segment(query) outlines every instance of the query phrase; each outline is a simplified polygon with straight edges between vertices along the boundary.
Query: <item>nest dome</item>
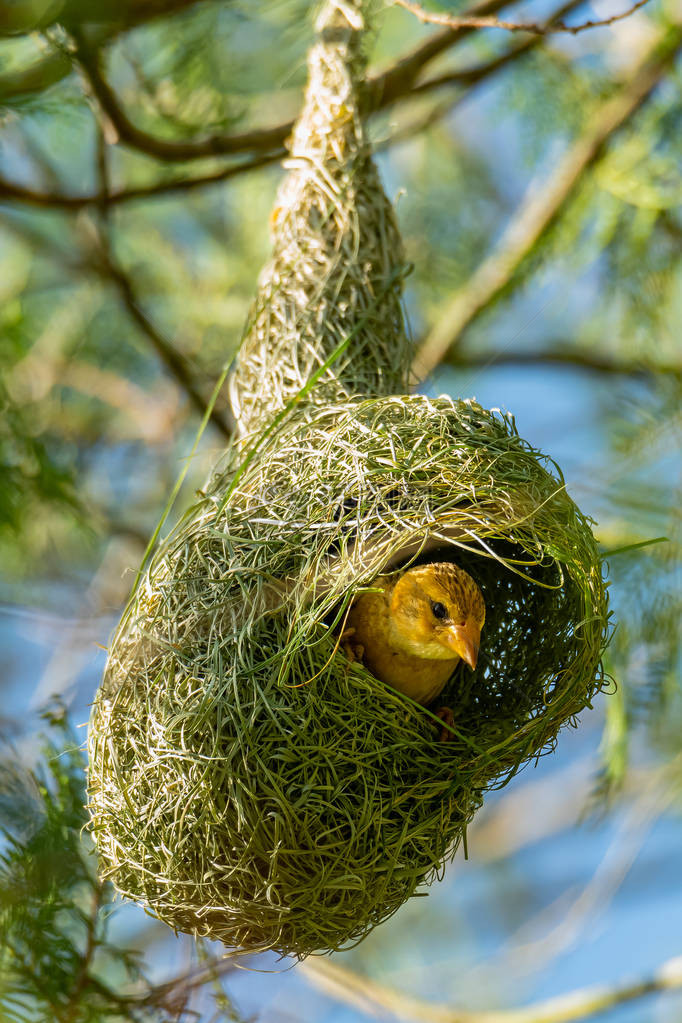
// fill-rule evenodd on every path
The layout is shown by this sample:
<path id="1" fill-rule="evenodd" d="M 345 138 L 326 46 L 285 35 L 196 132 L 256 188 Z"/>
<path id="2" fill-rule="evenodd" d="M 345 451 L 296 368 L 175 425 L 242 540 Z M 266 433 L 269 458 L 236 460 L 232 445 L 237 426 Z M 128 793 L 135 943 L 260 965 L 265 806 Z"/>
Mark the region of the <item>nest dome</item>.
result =
<path id="1" fill-rule="evenodd" d="M 551 748 L 561 724 L 570 722 L 604 684 L 600 664 L 609 618 L 600 557 L 588 522 L 568 496 L 559 469 L 519 437 L 512 418 L 465 401 L 386 395 L 311 407 L 272 430 L 251 459 L 235 448 L 226 467 L 154 555 L 112 643 L 106 676 L 95 703 L 89 741 L 91 816 L 105 872 L 124 894 L 143 901 L 168 924 L 249 951 L 269 949 L 299 957 L 358 941 L 438 873 L 455 850 L 486 789 L 503 783 L 530 759 Z M 339 643 L 340 626 L 353 595 L 381 572 L 433 557 L 451 559 L 475 576 L 485 596 L 487 616 L 477 670 L 457 670 L 442 697 L 455 711 L 455 737 L 439 744 L 432 713 L 375 679 L 360 663 L 350 663 Z"/>

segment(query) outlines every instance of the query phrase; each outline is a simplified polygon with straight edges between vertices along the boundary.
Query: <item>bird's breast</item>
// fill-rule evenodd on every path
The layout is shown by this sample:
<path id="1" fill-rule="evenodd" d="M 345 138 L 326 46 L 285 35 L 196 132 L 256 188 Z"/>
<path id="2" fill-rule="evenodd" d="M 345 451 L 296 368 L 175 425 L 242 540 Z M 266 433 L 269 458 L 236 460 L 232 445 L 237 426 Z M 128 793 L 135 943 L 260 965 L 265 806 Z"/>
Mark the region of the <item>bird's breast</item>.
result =
<path id="1" fill-rule="evenodd" d="M 420 703 L 426 705 L 436 698 L 451 676 L 458 662 L 458 657 L 447 660 L 427 659 L 396 649 L 391 637 L 389 595 L 385 592 L 364 595 L 356 599 L 349 614 L 347 626 L 355 631 L 352 637 L 353 644 L 363 646 L 363 663 L 374 676 Z"/>
<path id="2" fill-rule="evenodd" d="M 379 652 L 378 656 L 370 654 L 365 656 L 365 665 L 375 676 L 420 704 L 427 705 L 438 696 L 452 675 L 457 662 L 453 660 L 427 660 L 407 654 L 392 652 L 387 654 Z"/>

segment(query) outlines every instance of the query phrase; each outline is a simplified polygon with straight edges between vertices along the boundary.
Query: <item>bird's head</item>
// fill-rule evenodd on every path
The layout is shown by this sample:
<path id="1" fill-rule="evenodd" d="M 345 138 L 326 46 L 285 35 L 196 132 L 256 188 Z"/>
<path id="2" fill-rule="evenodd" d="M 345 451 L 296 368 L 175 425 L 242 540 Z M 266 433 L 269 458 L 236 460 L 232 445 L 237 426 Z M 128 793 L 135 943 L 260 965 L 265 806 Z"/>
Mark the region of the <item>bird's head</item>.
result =
<path id="1" fill-rule="evenodd" d="M 404 572 L 394 586 L 390 602 L 392 632 L 395 640 L 403 650 L 421 658 L 444 660 L 462 658 L 472 669 L 476 666 L 481 632 L 485 619 L 485 604 L 479 587 L 469 574 L 451 563 L 434 563 L 411 568 Z"/>

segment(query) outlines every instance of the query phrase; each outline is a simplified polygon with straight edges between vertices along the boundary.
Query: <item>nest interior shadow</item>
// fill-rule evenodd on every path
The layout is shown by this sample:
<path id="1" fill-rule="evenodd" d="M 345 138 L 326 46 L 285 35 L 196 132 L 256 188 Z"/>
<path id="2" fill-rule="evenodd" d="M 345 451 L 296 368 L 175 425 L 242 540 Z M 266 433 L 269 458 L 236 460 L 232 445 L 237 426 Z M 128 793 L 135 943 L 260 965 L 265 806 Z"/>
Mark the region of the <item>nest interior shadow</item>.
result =
<path id="1" fill-rule="evenodd" d="M 455 708 L 458 729 L 475 740 L 485 729 L 485 743 L 488 749 L 529 725 L 528 732 L 539 726 L 537 720 L 561 692 L 563 672 L 574 664 L 583 642 L 578 624 L 581 620 L 583 605 L 580 589 L 558 564 L 530 564 L 523 548 L 505 540 L 489 540 L 486 551 L 442 546 L 410 562 L 425 563 L 435 560 L 452 561 L 475 577 L 484 596 L 487 619 L 476 671 L 460 663 L 438 702 Z M 514 752 L 508 759 L 501 748 L 492 770 L 503 784 L 521 767 Z M 534 755 L 552 751 L 555 736 L 551 723 L 544 743 L 539 732 L 533 737 Z M 524 565 L 522 575 L 508 566 L 520 563 Z"/>
<path id="2" fill-rule="evenodd" d="M 243 951 L 270 949 L 299 957 L 356 942 L 442 871 L 488 788 L 501 784 L 529 760 L 550 749 L 560 728 L 585 707 L 604 684 L 600 663 L 609 617 L 599 554 L 588 522 L 570 499 L 557 467 L 518 437 L 513 420 L 470 402 L 402 396 L 360 399 L 308 409 L 273 432 L 241 474 L 233 461 L 157 551 L 117 632 L 90 726 L 90 795 L 93 826 L 105 871 L 124 894 L 143 901 L 173 927 L 216 938 Z M 455 738 L 440 745 L 431 712 L 376 680 L 361 664 L 349 663 L 338 641 L 344 612 L 355 593 L 384 571 L 443 550 L 476 578 L 485 595 L 487 615 L 478 670 L 457 669 L 442 698 L 455 710 Z"/>

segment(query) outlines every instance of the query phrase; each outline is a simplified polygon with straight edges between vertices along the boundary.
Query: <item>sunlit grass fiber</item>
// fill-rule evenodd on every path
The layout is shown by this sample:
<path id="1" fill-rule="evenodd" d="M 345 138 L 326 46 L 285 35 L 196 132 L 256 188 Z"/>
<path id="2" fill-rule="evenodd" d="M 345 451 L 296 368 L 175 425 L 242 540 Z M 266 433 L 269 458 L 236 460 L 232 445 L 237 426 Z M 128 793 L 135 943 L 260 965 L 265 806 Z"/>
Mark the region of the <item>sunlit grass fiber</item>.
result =
<path id="1" fill-rule="evenodd" d="M 228 505 L 221 510 L 222 476 L 159 550 L 114 640 L 106 681 L 99 694 L 91 731 L 91 802 L 97 843 L 108 873 L 122 892 L 145 902 L 176 928 L 204 933 L 246 950 L 270 948 L 300 956 L 359 938 L 441 871 L 444 860 L 454 852 L 485 791 L 552 746 L 559 728 L 590 702 L 603 683 L 599 666 L 607 615 L 599 556 L 588 524 L 567 495 L 559 474 L 518 437 L 511 420 L 470 403 L 405 397 L 368 399 L 314 410 L 281 431 L 244 473 Z M 407 551 L 417 553 L 423 543 L 440 545 L 475 575 L 484 592 L 488 613 L 478 669 L 459 669 L 443 698 L 455 709 L 456 735 L 439 745 L 431 714 L 383 685 L 339 649 L 338 632 L 349 597 Z"/>
<path id="2" fill-rule="evenodd" d="M 406 395 L 410 349 L 401 315 L 402 252 L 395 221 L 366 147 L 356 97 L 358 31 L 349 28 L 330 0 L 319 43 L 311 52 L 309 93 L 293 140 L 291 168 L 273 213 L 274 255 L 263 274 L 231 390 L 240 431 L 202 496 L 157 549 L 141 577 L 111 645 L 105 678 L 95 700 L 89 735 L 89 788 L 91 823 L 105 877 L 178 930 L 209 936 L 245 953 L 268 949 L 300 958 L 355 943 L 442 872 L 488 788 L 504 784 L 521 766 L 553 747 L 559 729 L 587 705 L 604 684 L 600 658 L 607 638 L 608 612 L 601 560 L 588 522 L 569 497 L 558 468 L 519 437 L 512 418 L 468 402 Z M 456 714 L 451 742 L 439 743 L 433 713 L 381 683 L 345 654 L 340 634 L 351 599 L 379 574 L 432 557 L 450 558 L 469 570 L 483 589 L 487 614 L 477 672 L 459 667 L 441 698 Z"/>

